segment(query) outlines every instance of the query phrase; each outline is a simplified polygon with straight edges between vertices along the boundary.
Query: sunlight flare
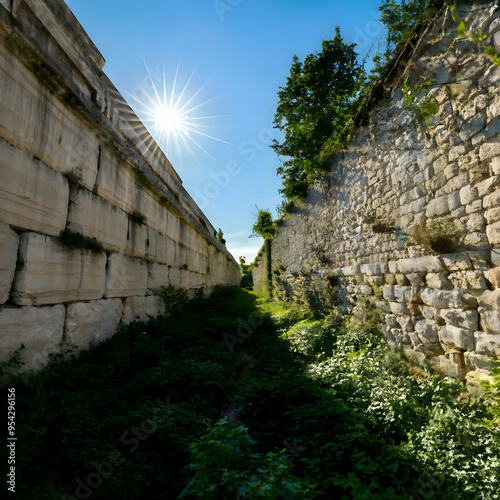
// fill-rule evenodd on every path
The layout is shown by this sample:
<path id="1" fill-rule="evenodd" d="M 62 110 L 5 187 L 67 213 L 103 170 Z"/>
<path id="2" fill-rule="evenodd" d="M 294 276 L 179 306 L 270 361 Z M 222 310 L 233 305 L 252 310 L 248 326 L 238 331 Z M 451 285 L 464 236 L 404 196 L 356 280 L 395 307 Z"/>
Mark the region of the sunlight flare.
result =
<path id="1" fill-rule="evenodd" d="M 149 90 L 139 84 L 140 97 L 129 94 L 135 103 L 137 113 L 167 156 L 171 153 L 174 145 L 178 153 L 184 147 L 196 158 L 195 150 L 201 150 L 211 158 L 213 158 L 204 146 L 205 138 L 228 144 L 227 142 L 207 133 L 208 127 L 207 121 L 224 116 L 225 115 L 203 116 L 198 114 L 199 110 L 215 98 L 212 98 L 199 102 L 199 97 L 206 84 L 194 90 L 189 88 L 196 70 L 193 71 L 183 86 L 179 86 L 179 66 L 178 64 L 172 82 L 168 82 L 163 68 L 161 75 L 154 76 L 144 62 L 149 80 L 148 84 Z"/>

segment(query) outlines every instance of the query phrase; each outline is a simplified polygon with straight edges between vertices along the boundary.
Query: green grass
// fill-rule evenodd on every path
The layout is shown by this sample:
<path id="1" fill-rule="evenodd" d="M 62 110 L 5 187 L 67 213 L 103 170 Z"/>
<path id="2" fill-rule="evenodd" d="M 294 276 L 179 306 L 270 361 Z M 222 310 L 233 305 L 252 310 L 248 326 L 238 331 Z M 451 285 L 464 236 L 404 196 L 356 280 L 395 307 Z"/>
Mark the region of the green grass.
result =
<path id="1" fill-rule="evenodd" d="M 348 329 L 333 317 L 316 321 L 291 305 L 271 301 L 237 288 L 217 288 L 210 298 L 199 297 L 187 303 L 175 290 L 164 290 L 165 297 L 178 297 L 178 310 L 163 318 L 122 328 L 108 343 L 67 362 L 61 362 L 36 375 L 26 375 L 13 381 L 16 391 L 17 433 L 16 498 L 77 498 L 77 480 L 101 485 L 90 491 L 92 499 L 193 498 L 213 499 L 300 498 L 416 498 L 498 498 L 500 443 L 495 428 L 496 416 L 483 401 L 470 399 L 459 382 L 435 377 L 412 365 L 399 350 L 390 349 L 379 332 Z M 221 410 L 230 402 L 240 408 L 239 421 L 233 425 L 221 419 Z M 487 389 L 492 398 L 498 398 L 497 387 Z M 284 330 L 292 333 L 289 339 L 281 338 Z"/>

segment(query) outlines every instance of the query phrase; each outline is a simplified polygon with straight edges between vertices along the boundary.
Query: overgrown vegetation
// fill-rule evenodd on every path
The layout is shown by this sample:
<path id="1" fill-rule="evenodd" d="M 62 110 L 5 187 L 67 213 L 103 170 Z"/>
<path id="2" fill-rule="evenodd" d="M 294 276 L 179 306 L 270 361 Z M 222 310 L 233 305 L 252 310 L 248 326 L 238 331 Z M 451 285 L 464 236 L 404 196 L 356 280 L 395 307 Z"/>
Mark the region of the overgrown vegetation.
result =
<path id="1" fill-rule="evenodd" d="M 354 44 L 344 41 L 337 26 L 333 39 L 322 42 L 322 51 L 318 54 L 309 54 L 302 63 L 294 56 L 289 76 L 285 85 L 278 93 L 279 100 L 274 123 L 275 127 L 284 133 L 284 139 L 281 143 L 274 139 L 272 147 L 278 155 L 288 157 L 278 169 L 278 173 L 283 177 L 283 188 L 281 192 L 288 198 L 303 197 L 318 174 L 323 171 L 326 158 L 336 151 L 345 147 L 349 139 L 349 125 L 354 113 L 354 98 L 360 89 L 362 69 L 357 60 Z"/>
<path id="2" fill-rule="evenodd" d="M 465 231 L 458 226 L 451 217 L 445 217 L 440 219 L 424 221 L 411 228 L 407 233 L 416 243 L 424 246 L 427 251 L 438 254 L 447 253 L 451 253 L 463 250 L 465 247 L 463 240 L 465 235 Z"/>
<path id="3" fill-rule="evenodd" d="M 64 245 L 70 248 L 79 249 L 91 250 L 97 252 L 103 252 L 105 249 L 102 243 L 94 237 L 85 236 L 81 233 L 72 231 L 68 229 L 66 229 L 60 232 L 59 241 Z"/>
<path id="4" fill-rule="evenodd" d="M 457 380 L 435 377 L 410 363 L 399 350 L 390 348 L 376 329 L 351 330 L 335 315 L 318 320 L 294 306 L 273 302 L 240 289 L 218 287 L 210 298 L 199 297 L 186 303 L 183 295 L 170 288 L 164 297 L 172 303 L 180 298 L 180 309 L 163 318 L 122 328 L 107 344 L 34 375 L 24 375 L 12 381 L 16 389 L 16 409 L 23 418 L 17 430 L 16 494 L 19 499 L 45 498 L 140 499 L 203 498 L 208 500 L 274 498 L 459 499 L 500 498 L 499 388 L 498 372 L 486 392 L 486 399 L 472 399 Z"/>

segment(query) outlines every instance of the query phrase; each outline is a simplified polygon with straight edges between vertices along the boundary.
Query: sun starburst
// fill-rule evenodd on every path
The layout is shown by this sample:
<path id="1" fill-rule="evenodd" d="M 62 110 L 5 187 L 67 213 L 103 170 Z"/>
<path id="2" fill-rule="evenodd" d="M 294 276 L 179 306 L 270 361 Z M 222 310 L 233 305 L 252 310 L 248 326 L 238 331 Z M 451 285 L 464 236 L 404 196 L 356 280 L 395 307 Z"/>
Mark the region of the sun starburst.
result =
<path id="1" fill-rule="evenodd" d="M 160 78 L 155 81 L 145 62 L 150 88 L 149 92 L 144 86 L 139 85 L 140 96 L 129 94 L 134 102 L 137 113 L 168 157 L 175 145 L 178 154 L 185 148 L 196 158 L 195 150 L 201 150 L 211 158 L 213 158 L 204 146 L 205 139 L 213 140 L 227 144 L 231 144 L 205 132 L 208 128 L 207 121 L 224 116 L 225 115 L 207 116 L 199 116 L 198 111 L 216 98 L 213 97 L 198 103 L 201 93 L 207 83 L 200 86 L 197 90 L 193 91 L 189 88 L 196 70 L 193 71 L 182 87 L 179 84 L 179 65 L 177 65 L 174 78 L 168 82 L 163 68 Z"/>

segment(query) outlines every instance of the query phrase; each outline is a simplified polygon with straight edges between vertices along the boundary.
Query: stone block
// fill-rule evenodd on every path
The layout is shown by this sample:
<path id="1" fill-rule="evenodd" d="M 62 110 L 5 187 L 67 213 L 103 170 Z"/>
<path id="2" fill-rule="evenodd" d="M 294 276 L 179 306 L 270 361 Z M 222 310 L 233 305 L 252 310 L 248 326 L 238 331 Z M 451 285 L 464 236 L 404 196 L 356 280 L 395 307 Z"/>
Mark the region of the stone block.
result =
<path id="1" fill-rule="evenodd" d="M 467 252 L 458 252 L 460 253 L 446 254 L 441 255 L 442 260 L 449 272 L 468 270 L 472 269 L 472 263 L 469 256 Z"/>
<path id="2" fill-rule="evenodd" d="M 106 283 L 105 298 L 115 297 L 142 296 L 146 295 L 148 275 L 148 268 L 145 261 L 128 257 L 120 254 L 111 254 L 108 259 L 108 263 L 106 271 Z"/>
<path id="3" fill-rule="evenodd" d="M 176 260 L 176 252 L 177 244 L 170 236 L 162 234 L 148 226 L 147 228 L 147 241 L 148 243 L 146 252 L 148 256 L 160 263 L 173 266 Z"/>
<path id="4" fill-rule="evenodd" d="M 392 301 L 396 300 L 394 290 L 395 287 L 392 285 L 386 285 L 382 287 L 383 297 L 384 299 L 388 301 Z"/>
<path id="5" fill-rule="evenodd" d="M 105 279 L 106 257 L 105 253 L 98 253 L 82 249 L 74 249 L 64 246 L 55 238 L 30 232 L 22 234 L 20 238 L 18 270 L 15 275 L 12 288 L 12 296 L 16 304 L 23 305 L 39 305 L 63 303 L 103 298 Z"/>
<path id="6" fill-rule="evenodd" d="M 426 305 L 439 308 L 476 308 L 478 303 L 476 298 L 472 295 L 464 291 L 456 289 L 451 291 L 428 288 L 425 288 L 420 291 L 420 295 L 422 302 Z"/>
<path id="7" fill-rule="evenodd" d="M 91 192 L 81 188 L 71 190 L 70 199 L 71 203 L 68 215 L 67 228 L 72 231 L 81 233 L 89 237 L 94 237 L 103 244 L 107 248 L 114 250 L 124 251 L 127 244 L 128 228 L 128 217 L 126 213 Z"/>
<path id="8" fill-rule="evenodd" d="M 91 190 L 94 188 L 97 170 L 99 147 L 96 135 L 82 119 L 75 114 L 47 89 L 41 76 L 33 73 L 13 54 L 4 48 L 0 53 L 0 77 L 2 92 L 0 103 L 0 136 L 58 172 Z M 54 189 L 54 201 L 64 194 Z M 41 189 L 45 190 L 48 186 L 41 185 Z M 30 225 L 27 229 L 38 230 Z"/>
<path id="9" fill-rule="evenodd" d="M 475 214 L 469 214 L 469 215 L 467 219 L 466 224 L 467 231 L 474 232 L 482 230 L 486 224 L 486 221 L 482 214 L 478 213 L 473 213 Z M 500 220 L 500 212 L 499 215 L 499 219 L 497 220 Z M 495 221 L 490 221 L 493 222 Z"/>
<path id="10" fill-rule="evenodd" d="M 447 349 L 458 349 L 464 351 L 472 351 L 474 348 L 474 332 L 470 330 L 456 327 L 451 325 L 445 325 L 440 327 L 439 331 L 440 341 L 443 346 Z"/>
<path id="11" fill-rule="evenodd" d="M 461 272 L 451 273 L 448 277 L 455 288 L 460 288 L 470 290 L 481 290 L 486 288 L 486 283 L 483 271 L 459 271 Z"/>
<path id="12" fill-rule="evenodd" d="M 424 272 L 428 273 L 431 272 L 439 272 L 444 269 L 439 257 L 435 256 L 426 256 L 422 257 L 417 257 L 406 259 L 402 259 L 398 260 L 398 268 L 400 273 L 409 274 L 407 273 Z"/>
<path id="13" fill-rule="evenodd" d="M 493 311 L 483 310 L 480 313 L 480 323 L 482 330 L 486 331 L 491 333 L 500 334 L 500 310 Z"/>
<path id="14" fill-rule="evenodd" d="M 26 153 L 9 144 L 4 140 L 0 138 L 0 175 L 2 180 L 0 186 L 0 219 L 15 228 L 26 230 L 31 230 L 54 236 L 58 235 L 65 227 L 68 207 L 69 193 L 68 182 L 62 175 Z"/>
<path id="15" fill-rule="evenodd" d="M 148 263 L 148 282 L 147 284 L 148 294 L 153 294 L 153 292 L 163 286 L 168 286 L 170 282 L 169 279 L 169 274 L 170 266 L 164 265 L 165 264 Z"/>
<path id="16" fill-rule="evenodd" d="M 487 237 L 489 242 L 492 246 L 500 244 L 500 221 L 494 223 L 487 226 L 486 231 Z"/>
<path id="17" fill-rule="evenodd" d="M 479 149 L 479 155 L 481 161 L 485 161 L 493 159 L 500 156 L 500 145 L 499 141 L 494 143 L 486 143 L 481 145 Z"/>
<path id="18" fill-rule="evenodd" d="M 133 296 L 125 298 L 123 302 L 123 312 L 121 320 L 124 324 L 129 324 L 135 321 L 146 322 L 161 315 L 165 314 L 166 309 L 163 300 L 157 296 L 152 295 L 150 296 Z"/>
<path id="19" fill-rule="evenodd" d="M 432 369 L 438 373 L 442 375 L 463 380 L 465 371 L 460 365 L 455 358 L 443 355 L 430 358 L 428 361 Z"/>
<path id="20" fill-rule="evenodd" d="M 391 308 L 391 313 L 397 315 L 410 315 L 410 311 L 407 305 L 403 303 L 395 302 L 389 302 L 390 310 Z"/>
<path id="21" fill-rule="evenodd" d="M 476 352 L 464 352 L 464 359 L 467 366 L 474 371 L 467 373 L 467 382 L 468 388 L 471 383 L 478 383 L 482 380 L 484 380 L 488 377 L 484 371 L 490 371 L 495 366 L 490 356 L 474 353 Z M 490 376 L 490 383 L 492 380 Z"/>
<path id="22" fill-rule="evenodd" d="M 485 278 L 496 288 L 500 288 L 500 267 L 496 267 L 486 271 L 484 273 Z"/>
<path id="23" fill-rule="evenodd" d="M 381 286 L 386 282 L 385 277 L 384 275 L 380 276 L 365 276 L 365 280 L 367 284 L 372 285 Z"/>
<path id="24" fill-rule="evenodd" d="M 60 344 L 63 338 L 63 332 L 65 316 L 65 307 L 61 305 L 45 307 L 23 307 L 19 308 L 8 306 L 0 307 L 0 361 L 7 361 L 23 343 L 25 347 L 22 351 L 21 360 L 26 364 L 22 367 L 22 371 L 29 369 L 37 370 L 42 368 L 49 362 L 49 354 L 58 352 Z"/>
<path id="25" fill-rule="evenodd" d="M 70 346 L 75 346 L 79 349 L 85 349 L 109 340 L 112 336 L 116 334 L 119 328 L 123 307 L 121 299 L 106 299 L 88 302 L 79 302 L 68 305 L 64 330 L 65 334 L 65 342 Z"/>
<path id="26" fill-rule="evenodd" d="M 459 191 L 455 191 L 447 195 L 440 197 L 430 201 L 427 206 L 426 213 L 426 217 L 429 218 L 441 216 L 447 214 L 456 209 L 461 205 L 460 200 L 460 196 Z"/>
<path id="27" fill-rule="evenodd" d="M 493 208 L 500 206 L 500 188 L 492 193 L 484 197 L 483 203 L 483 207 L 486 209 Z"/>
<path id="28" fill-rule="evenodd" d="M 5 303 L 8 300 L 16 266 L 19 238 L 18 234 L 10 228 L 8 224 L 0 223 L 0 246 L 1 250 L 0 255 L 0 305 Z"/>
<path id="29" fill-rule="evenodd" d="M 453 287 L 452 283 L 448 279 L 444 273 L 428 273 L 425 278 L 426 283 L 429 288 L 442 289 L 447 290 L 451 290 Z"/>
<path id="30" fill-rule="evenodd" d="M 496 222 L 500 221 L 500 207 L 496 207 L 485 211 L 484 216 L 488 225 L 492 224 Z"/>
<path id="31" fill-rule="evenodd" d="M 500 310 L 500 289 L 496 289 L 492 291 L 486 290 L 478 297 L 478 308 L 486 310 Z"/>
<path id="32" fill-rule="evenodd" d="M 472 330 L 477 330 L 478 328 L 479 316 L 477 311 L 472 309 L 440 309 L 436 317 L 436 321 L 440 322 L 441 319 L 446 324 L 465 329 Z"/>
<path id="33" fill-rule="evenodd" d="M 491 249 L 491 261 L 494 265 L 499 266 L 500 266 L 500 246 L 497 246 Z"/>
<path id="34" fill-rule="evenodd" d="M 486 270 L 490 268 L 490 252 L 487 250 L 477 250 L 475 251 L 469 251 L 467 252 L 471 260 L 474 270 Z"/>
<path id="35" fill-rule="evenodd" d="M 406 286 L 410 285 L 410 283 L 408 279 L 405 274 L 404 274 L 399 273 L 395 275 L 396 283 L 401 286 Z"/>
<path id="36" fill-rule="evenodd" d="M 413 299 L 412 288 L 411 286 L 394 286 L 394 296 L 396 301 L 401 302 L 412 302 Z"/>
<path id="37" fill-rule="evenodd" d="M 474 351 L 480 354 L 491 356 L 500 354 L 500 334 L 491 333 L 487 333 L 480 331 L 476 331 L 474 334 Z"/>
<path id="38" fill-rule="evenodd" d="M 435 320 L 436 317 L 438 313 L 439 309 L 435 308 L 436 307 L 427 306 L 422 304 L 420 307 L 421 313 L 424 318 L 427 319 Z"/>
<path id="39" fill-rule="evenodd" d="M 406 274 L 406 276 L 410 284 L 414 287 L 416 287 L 425 286 L 426 282 L 425 279 L 426 273 L 424 272 L 420 272 L 416 273 L 410 273 Z"/>

